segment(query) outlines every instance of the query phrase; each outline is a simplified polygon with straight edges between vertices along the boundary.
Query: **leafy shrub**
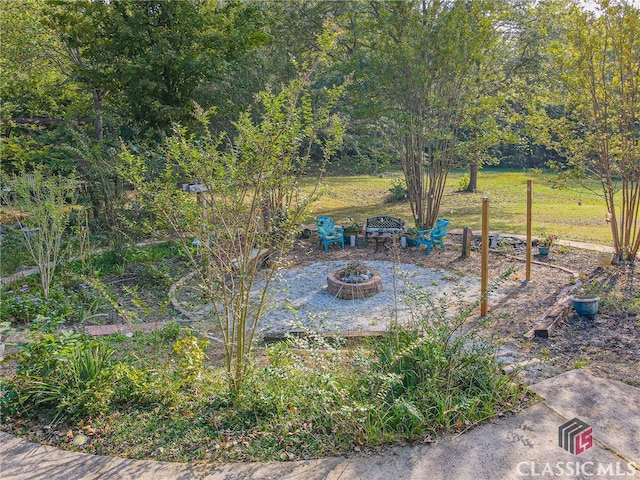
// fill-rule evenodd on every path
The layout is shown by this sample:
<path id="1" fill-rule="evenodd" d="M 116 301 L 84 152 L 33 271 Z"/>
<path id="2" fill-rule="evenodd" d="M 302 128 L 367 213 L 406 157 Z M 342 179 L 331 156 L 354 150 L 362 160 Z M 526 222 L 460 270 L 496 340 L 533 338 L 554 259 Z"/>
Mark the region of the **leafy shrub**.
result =
<path id="1" fill-rule="evenodd" d="M 389 191 L 391 194 L 388 199 L 389 202 L 397 202 L 402 201 L 407 199 L 408 193 L 407 186 L 404 178 L 397 177 L 392 180 L 392 185 Z"/>
<path id="2" fill-rule="evenodd" d="M 110 367 L 113 351 L 99 342 L 76 333 L 47 333 L 35 332 L 18 355 L 18 364 L 17 373 L 9 383 L 13 391 L 19 393 L 15 397 L 22 406 L 31 405 L 44 410 L 54 411 L 54 420 L 63 417 L 75 418 L 104 412 L 108 409 L 111 392 Z M 9 405 L 2 405 L 10 411 L 16 409 Z"/>
<path id="3" fill-rule="evenodd" d="M 413 329 L 397 328 L 375 346 L 377 357 L 376 368 L 372 371 L 379 373 L 366 379 L 365 384 L 371 386 L 388 411 L 385 423 L 399 433 L 411 436 L 463 426 L 494 415 L 504 404 L 495 402 L 497 397 L 515 397 L 495 360 L 493 348 L 471 335 L 465 334 L 455 335 L 450 325 L 445 322 L 435 326 L 422 323 Z M 372 423 L 380 421 L 378 410 L 373 413 Z"/>
<path id="4" fill-rule="evenodd" d="M 178 337 L 180 333 L 181 329 L 179 324 L 175 322 L 169 322 L 162 327 L 158 332 L 160 337 L 164 342 L 175 341 Z"/>
<path id="5" fill-rule="evenodd" d="M 142 369 L 120 361 L 112 367 L 110 375 L 112 385 L 111 410 L 121 407 L 144 409 L 161 406 L 167 408 L 175 406 L 180 398 L 179 385 L 170 374 L 171 372 L 166 370 L 146 368 Z"/>
<path id="6" fill-rule="evenodd" d="M 0 271 L 3 276 L 11 274 L 15 272 L 20 268 L 32 264 L 33 262 L 26 247 L 25 247 L 22 239 L 23 235 L 19 229 L 9 228 L 2 232 L 2 260 L 0 263 Z"/>
<path id="7" fill-rule="evenodd" d="M 158 287 L 168 289 L 171 284 L 171 278 L 165 265 L 158 266 L 151 264 L 137 264 L 134 271 L 138 285 L 146 287 Z"/>
<path id="8" fill-rule="evenodd" d="M 464 174 L 459 180 L 458 183 L 458 187 L 457 191 L 462 192 L 466 191 L 468 188 L 470 184 L 470 178 L 468 174 Z"/>
<path id="9" fill-rule="evenodd" d="M 266 347 L 267 362 L 248 362 L 245 379 L 239 390 L 230 390 L 225 369 L 204 366 L 206 343 L 192 335 L 180 333 L 176 324 L 150 335 L 91 340 L 77 334 L 56 335 L 40 333 L 22 351 L 17 376 L 2 387 L 2 413 L 34 417 L 51 413 L 69 421 L 92 415 L 93 424 L 109 425 L 110 435 L 118 435 L 101 443 L 101 448 L 112 444 L 114 454 L 120 444 L 137 445 L 134 455 L 169 460 L 263 460 L 307 458 L 349 452 L 356 446 L 374 445 L 452 430 L 461 431 L 498 414 L 521 406 L 523 390 L 511 383 L 511 377 L 503 375 L 495 359 L 493 347 L 480 338 L 477 331 L 465 328 L 470 310 L 451 311 L 445 302 L 435 302 L 422 291 L 408 288 L 415 324 L 411 327 L 395 326 L 383 338 L 347 348 L 340 339 L 309 335 Z M 110 345 L 125 349 L 134 346 L 138 355 L 110 356 Z M 167 360 L 171 344 L 174 361 Z M 161 447 L 168 454 L 156 456 Z M 155 349 L 159 355 L 148 354 L 148 349 Z M 98 348 L 96 342 L 111 342 Z M 102 365 L 98 375 L 96 365 Z"/>
<path id="10" fill-rule="evenodd" d="M 187 382 L 191 381 L 200 377 L 204 370 L 203 363 L 206 358 L 205 351 L 209 342 L 204 339 L 199 339 L 193 335 L 189 335 L 176 341 L 173 347 L 173 352 L 176 356 L 178 365 L 177 372 Z"/>
<path id="11" fill-rule="evenodd" d="M 17 364 L 16 375 L 3 385 L 0 407 L 3 414 L 14 414 L 18 412 L 70 421 L 115 411 L 123 406 L 142 408 L 162 406 L 167 407 L 174 405 L 180 397 L 179 390 L 184 381 L 177 382 L 172 370 L 164 364 L 145 365 L 141 368 L 135 365 L 139 360 L 134 357 L 127 357 L 116 360 L 116 352 L 112 346 L 120 339 L 92 338 L 80 333 L 57 331 L 55 321 L 39 316 L 40 330 L 32 330 L 30 340 L 23 345 L 16 356 Z M 161 332 L 161 336 L 174 337 L 176 328 L 172 326 Z"/>
<path id="12" fill-rule="evenodd" d="M 424 290 L 409 288 L 409 301 L 415 314 L 413 328 L 393 328 L 389 335 L 375 345 L 377 361 L 374 370 L 384 375 L 392 375 L 402 379 L 387 390 L 386 405 L 397 407 L 399 402 L 409 415 L 399 416 L 398 420 L 413 417 L 417 422 L 407 430 L 407 434 L 416 435 L 432 429 L 459 429 L 495 415 L 500 409 L 511 408 L 517 405 L 520 393 L 511 383 L 511 379 L 503 374 L 494 354 L 495 348 L 480 336 L 478 329 L 464 329 L 472 309 L 462 307 L 452 313 L 446 299 L 435 301 Z M 489 290 L 495 289 L 500 281 L 513 273 L 508 270 Z M 375 386 L 375 375 L 367 382 Z"/>

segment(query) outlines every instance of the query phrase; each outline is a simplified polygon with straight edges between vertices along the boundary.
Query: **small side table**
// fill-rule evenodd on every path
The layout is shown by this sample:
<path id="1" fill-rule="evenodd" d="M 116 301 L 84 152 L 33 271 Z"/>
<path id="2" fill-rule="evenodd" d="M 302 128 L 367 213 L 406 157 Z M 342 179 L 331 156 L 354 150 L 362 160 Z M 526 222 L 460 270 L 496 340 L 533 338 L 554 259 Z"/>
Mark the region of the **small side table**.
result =
<path id="1" fill-rule="evenodd" d="M 375 240 L 376 243 L 376 247 L 374 253 L 377 253 L 380 244 L 387 246 L 387 243 L 392 237 L 391 233 L 375 233 L 373 234 L 372 234 L 371 238 Z"/>

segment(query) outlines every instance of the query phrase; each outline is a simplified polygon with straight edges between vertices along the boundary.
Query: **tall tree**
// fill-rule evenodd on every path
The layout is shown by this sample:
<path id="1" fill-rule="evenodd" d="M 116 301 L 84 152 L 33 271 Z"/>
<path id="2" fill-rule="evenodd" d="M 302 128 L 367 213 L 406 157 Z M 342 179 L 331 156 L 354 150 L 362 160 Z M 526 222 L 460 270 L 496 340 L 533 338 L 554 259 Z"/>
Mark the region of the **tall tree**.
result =
<path id="1" fill-rule="evenodd" d="M 598 179 L 601 183 L 602 193 L 608 212 L 617 259 L 634 261 L 640 247 L 640 227 L 637 222 L 640 215 L 640 94 L 640 10 L 627 0 L 603 0 L 598 2 L 596 10 L 583 10 L 577 2 L 568 10 L 566 42 L 554 45 L 558 77 L 565 87 L 563 101 L 565 113 L 554 130 L 567 157 L 567 162 L 573 173 Z"/>
<path id="2" fill-rule="evenodd" d="M 60 143 L 59 132 L 52 130 L 58 125 L 62 125 L 64 119 L 73 119 L 90 115 L 90 103 L 76 92 L 78 85 L 70 82 L 64 73 L 69 67 L 68 61 L 61 53 L 59 39 L 41 24 L 43 2 L 39 0 L 15 0 L 0 3 L 0 15 L 2 27 L 2 44 L 0 48 L 0 116 L 2 123 L 0 162 L 3 171 L 14 173 L 32 169 L 34 165 L 46 163 L 52 170 L 58 172 L 69 170 L 64 157 L 57 149 Z"/>
<path id="3" fill-rule="evenodd" d="M 118 226 L 118 197 L 124 190 L 112 167 L 115 160 L 112 145 L 120 135 L 149 149 L 149 137 L 154 141 L 170 131 L 173 121 L 187 126 L 198 125 L 193 116 L 194 104 L 200 101 L 197 88 L 224 73 L 223 64 L 264 42 L 267 37 L 261 33 L 260 12 L 245 2 L 218 2 L 214 0 L 81 0 L 70 2 L 63 0 L 35 0 L 44 6 L 41 20 L 55 39 L 69 68 L 61 71 L 92 102 L 94 122 L 94 142 L 74 133 L 70 142 L 74 146 L 70 150 L 87 187 L 94 214 L 111 230 Z M 215 105 L 205 104 L 206 109 Z"/>
<path id="4" fill-rule="evenodd" d="M 123 110 L 128 119 L 144 127 L 169 131 L 172 122 L 186 123 L 192 120 L 193 104 L 197 87 L 219 75 L 221 64 L 264 42 L 267 37 L 262 34 L 257 12 L 251 5 L 240 2 L 226 2 L 219 4 L 214 0 L 79 0 L 72 2 L 64 0 L 45 0 L 47 5 L 44 21 L 59 37 L 64 49 L 73 66 L 71 76 L 91 92 L 96 121 L 95 139 L 102 139 L 102 115 L 105 99 L 110 95 L 113 105 Z"/>
<path id="5" fill-rule="evenodd" d="M 110 22 L 110 6 L 108 1 L 98 1 L 82 0 L 75 2 L 67 2 L 60 0 L 46 0 L 42 21 L 58 38 L 62 49 L 70 63 L 70 69 L 65 72 L 71 80 L 76 82 L 90 93 L 92 101 L 94 120 L 94 133 L 96 140 L 103 140 L 103 100 L 113 85 L 110 80 L 114 72 L 114 64 L 110 50 L 110 36 L 105 25 Z"/>
<path id="6" fill-rule="evenodd" d="M 472 99 L 477 97 L 478 91 L 475 82 L 479 69 L 488 59 L 486 52 L 492 48 L 498 37 L 494 14 L 501 3 L 487 0 L 475 1 L 415 1 L 370 4 L 360 17 L 367 25 L 363 28 L 368 34 L 361 43 L 364 51 L 360 58 L 367 78 L 362 82 L 368 85 L 368 93 L 375 102 L 371 111 L 378 111 L 379 125 L 401 159 L 413 215 L 418 227 L 432 227 L 437 219 L 446 179 L 456 160 L 455 153 L 460 132 Z"/>
<path id="7" fill-rule="evenodd" d="M 67 81 L 63 72 L 68 66 L 64 58 L 58 54 L 60 47 L 57 37 L 41 24 L 42 12 L 42 2 L 38 0 L 15 0 L 0 3 L 0 16 L 2 24 L 2 48 L 0 48 L 0 96 L 3 100 L 0 104 L 0 117 L 4 120 L 19 117 L 66 117 L 70 115 L 83 114 L 74 90 L 76 86 Z"/>

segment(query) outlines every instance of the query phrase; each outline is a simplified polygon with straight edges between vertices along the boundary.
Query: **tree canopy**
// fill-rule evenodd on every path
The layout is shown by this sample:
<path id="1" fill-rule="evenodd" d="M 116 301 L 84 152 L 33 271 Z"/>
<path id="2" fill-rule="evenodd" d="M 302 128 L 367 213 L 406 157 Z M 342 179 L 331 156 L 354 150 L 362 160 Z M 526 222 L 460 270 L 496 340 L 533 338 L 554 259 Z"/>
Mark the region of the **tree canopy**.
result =
<path id="1" fill-rule="evenodd" d="M 18 0 L 0 3 L 4 34 L 0 52 L 3 142 L 2 167 L 5 172 L 29 171 L 44 163 L 54 172 L 70 172 L 75 166 L 85 182 L 96 217 L 117 219 L 118 213 L 100 214 L 122 188 L 115 188 L 115 176 L 103 167 L 113 164 L 121 141 L 145 151 L 156 172 L 162 169 L 164 137 L 173 135 L 177 125 L 196 135 L 204 133 L 201 119 L 207 117 L 206 128 L 235 137 L 241 125 L 236 120 L 260 92 L 275 91 L 294 78 L 299 66 L 323 58 L 308 91 L 312 105 L 325 89 L 353 78 L 336 106 L 345 124 L 344 144 L 335 154 L 355 171 L 378 171 L 381 165 L 394 164 L 403 169 L 415 223 L 426 228 L 436 221 L 447 173 L 454 167 L 471 167 L 470 191 L 477 188 L 475 175 L 484 163 L 496 163 L 507 166 L 544 167 L 550 159 L 561 169 L 590 174 L 603 182 L 603 197 L 612 219 L 612 236 L 622 258 L 638 252 L 637 161 L 638 7 L 628 0 L 604 0 L 587 10 L 582 2 L 491 0 L 406 0 L 401 2 L 302 0 L 265 1 L 167 0 Z M 253 122 L 263 113 L 257 109 L 248 114 Z M 315 149 L 309 160 L 322 161 Z"/>

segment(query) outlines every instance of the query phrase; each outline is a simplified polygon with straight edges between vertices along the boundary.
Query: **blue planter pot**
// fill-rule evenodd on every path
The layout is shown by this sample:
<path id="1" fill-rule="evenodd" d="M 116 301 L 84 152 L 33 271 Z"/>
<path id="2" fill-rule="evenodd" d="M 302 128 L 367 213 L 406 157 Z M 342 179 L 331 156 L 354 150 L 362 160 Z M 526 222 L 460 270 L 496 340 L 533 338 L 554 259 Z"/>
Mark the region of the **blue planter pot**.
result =
<path id="1" fill-rule="evenodd" d="M 595 318 L 598 310 L 599 301 L 599 297 L 585 298 L 580 298 L 572 297 L 573 306 L 578 315 L 583 316 L 590 318 Z"/>
<path id="2" fill-rule="evenodd" d="M 550 247 L 548 246 L 538 246 L 538 250 L 539 254 L 544 256 L 549 254 Z"/>
<path id="3" fill-rule="evenodd" d="M 411 238 L 407 237 L 407 246 L 409 247 L 413 247 L 417 246 L 417 239 L 413 238 Z"/>

